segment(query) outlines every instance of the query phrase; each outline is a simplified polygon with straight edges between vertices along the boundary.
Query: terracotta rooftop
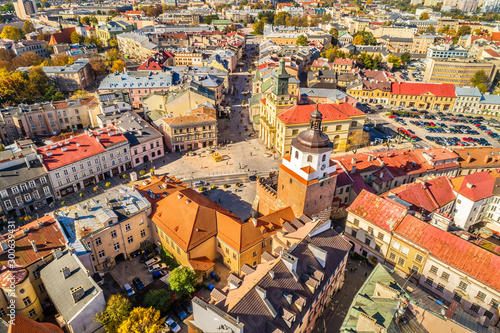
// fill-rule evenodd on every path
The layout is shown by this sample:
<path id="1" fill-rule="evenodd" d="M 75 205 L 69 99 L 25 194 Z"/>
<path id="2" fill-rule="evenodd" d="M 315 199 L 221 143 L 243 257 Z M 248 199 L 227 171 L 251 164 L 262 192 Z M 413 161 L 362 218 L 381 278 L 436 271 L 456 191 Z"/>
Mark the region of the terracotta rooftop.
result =
<path id="1" fill-rule="evenodd" d="M 408 184 L 395 188 L 384 194 L 387 197 L 395 196 L 411 204 L 416 208 L 424 208 L 428 213 L 439 209 L 455 199 L 455 195 L 453 191 L 453 187 L 450 179 L 446 176 L 435 178 L 427 181 Z"/>
<path id="2" fill-rule="evenodd" d="M 342 103 L 338 104 L 323 104 L 295 105 L 278 115 L 279 119 L 286 125 L 297 124 L 304 124 L 309 123 L 310 115 L 317 107 L 323 116 L 323 122 L 342 120 L 347 120 L 353 116 L 360 116 L 365 115 L 364 113 L 348 103 Z"/>
<path id="3" fill-rule="evenodd" d="M 408 214 L 394 231 L 396 233 L 429 250 L 433 256 L 452 266 L 470 276 L 492 287 L 497 290 L 500 290 L 500 256 L 479 247 L 451 233 L 442 230 L 420 220 Z"/>
<path id="4" fill-rule="evenodd" d="M 50 171 L 95 155 L 101 153 L 106 152 L 104 148 L 94 137 L 87 134 L 82 134 L 72 138 L 54 143 L 37 149 L 37 154 L 42 155 L 43 159 L 43 164 L 47 171 Z"/>
<path id="5" fill-rule="evenodd" d="M 496 168 L 500 167 L 500 148 L 496 147 L 483 147 L 481 148 L 470 148 L 454 149 L 454 153 L 460 156 L 459 157 L 458 162 L 462 168 L 480 168 L 485 167 L 492 168 Z"/>
<path id="6" fill-rule="evenodd" d="M 404 82 L 403 82 L 392 82 L 392 94 L 401 95 L 411 95 L 415 96 L 428 95 L 440 97 L 456 97 L 455 88 L 453 84 L 431 83 Z"/>
<path id="7" fill-rule="evenodd" d="M 117 128 L 113 125 L 106 127 L 95 130 L 93 133 L 95 140 L 98 140 L 103 147 L 107 149 L 112 147 L 120 143 L 126 142 L 128 141 L 122 133 L 122 131 Z"/>
<path id="8" fill-rule="evenodd" d="M 347 210 L 355 215 L 376 225 L 388 231 L 392 231 L 400 222 L 406 214 L 406 209 L 402 206 L 371 193 L 367 191 L 363 190 L 358 196 Z"/>
<path id="9" fill-rule="evenodd" d="M 190 188 L 186 188 L 173 193 L 155 203 L 151 220 L 186 252 L 217 234 L 217 223 L 225 222 L 233 227 L 239 223 L 239 218 L 227 210 L 223 208 L 201 194 Z"/>
<path id="10" fill-rule="evenodd" d="M 15 324 L 9 324 L 8 333 L 24 333 L 28 332 L 33 333 L 65 333 L 62 329 L 55 325 L 51 323 L 43 322 L 38 322 L 18 314 L 12 319 Z"/>
<path id="11" fill-rule="evenodd" d="M 204 122 L 216 121 L 216 113 L 215 109 L 206 107 L 200 107 L 190 111 L 190 115 L 187 115 L 175 117 L 163 117 L 163 121 L 171 126 L 181 125 L 183 126 L 187 124 L 193 124 L 197 123 Z"/>
<path id="12" fill-rule="evenodd" d="M 482 172 L 478 172 L 463 176 L 454 178 L 450 181 L 452 182 L 454 191 L 467 198 L 475 202 L 476 201 L 492 196 L 495 185 L 496 178 L 500 176 L 495 172 L 485 171 Z"/>
<path id="13" fill-rule="evenodd" d="M 157 202 L 162 199 L 171 194 L 179 190 L 186 188 L 186 184 L 174 177 L 169 177 L 165 175 L 159 177 L 153 177 L 149 180 L 143 181 L 142 185 L 136 187 L 137 190 L 151 203 Z"/>

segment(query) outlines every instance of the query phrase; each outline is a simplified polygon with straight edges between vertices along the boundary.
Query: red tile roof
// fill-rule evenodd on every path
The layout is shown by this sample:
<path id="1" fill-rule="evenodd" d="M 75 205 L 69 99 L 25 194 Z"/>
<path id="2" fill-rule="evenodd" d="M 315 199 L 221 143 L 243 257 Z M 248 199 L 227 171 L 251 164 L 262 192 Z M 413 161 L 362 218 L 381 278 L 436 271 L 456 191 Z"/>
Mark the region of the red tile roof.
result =
<path id="1" fill-rule="evenodd" d="M 475 202 L 476 201 L 492 196 L 494 187 L 495 187 L 496 175 L 488 171 L 478 172 L 470 174 L 465 176 L 453 178 L 452 182 L 454 186 L 454 190 L 463 196 Z"/>
<path id="2" fill-rule="evenodd" d="M 422 208 L 429 212 L 435 211 L 444 206 L 455 199 L 455 196 L 451 182 L 447 176 L 443 176 L 426 181 L 404 185 L 393 189 L 383 195 L 388 196 L 394 195 L 406 202 L 410 203 L 415 207 Z"/>
<path id="3" fill-rule="evenodd" d="M 64 43 L 71 43 L 71 33 L 76 32 L 76 28 L 74 27 L 70 27 L 72 28 L 65 28 L 61 31 L 55 33 L 51 35 L 49 43 L 49 45 L 54 45 Z"/>
<path id="4" fill-rule="evenodd" d="M 316 104 L 304 105 L 295 105 L 278 115 L 279 119 L 286 125 L 295 124 L 304 124 L 309 122 L 310 115 L 317 107 L 323 116 L 323 122 L 325 122 L 348 119 L 353 116 L 362 116 L 364 113 L 348 103 L 342 103 L 338 104 L 322 104 L 314 105 Z"/>
<path id="5" fill-rule="evenodd" d="M 453 84 L 431 83 L 404 82 L 392 82 L 392 94 L 401 95 L 411 95 L 418 96 L 426 94 L 430 94 L 434 96 L 443 97 L 456 97 L 455 88 Z"/>
<path id="6" fill-rule="evenodd" d="M 347 59 L 337 58 L 334 60 L 334 64 L 341 65 L 354 65 L 354 60 L 350 59 Z"/>
<path id="7" fill-rule="evenodd" d="M 500 54 L 494 50 L 492 49 L 486 49 L 482 51 L 485 52 L 491 56 L 496 57 L 500 57 Z"/>
<path id="8" fill-rule="evenodd" d="M 98 154 L 106 151 L 100 143 L 96 141 L 94 137 L 87 134 L 82 134 L 66 140 L 57 142 L 51 145 L 47 145 L 37 149 L 37 154 L 42 155 L 43 159 L 43 164 L 47 171 L 50 171 L 58 168 Z"/>
<path id="9" fill-rule="evenodd" d="M 463 272 L 468 275 L 500 291 L 500 257 L 465 240 L 451 233 L 442 230 L 420 220 L 408 214 L 396 228 L 394 232 L 429 250 L 431 255 Z"/>
<path id="10" fill-rule="evenodd" d="M 400 222 L 406 214 L 406 209 L 402 206 L 386 199 L 378 196 L 365 190 L 363 190 L 354 201 L 348 209 L 348 211 L 388 231 L 393 230 Z"/>
<path id="11" fill-rule="evenodd" d="M 65 333 L 62 329 L 55 325 L 51 323 L 42 322 L 42 323 L 33 320 L 18 314 L 17 313 L 13 321 L 15 323 L 10 325 L 9 324 L 8 333 L 24 333 L 28 332 L 33 333 Z"/>
<path id="12" fill-rule="evenodd" d="M 105 149 L 113 145 L 124 142 L 128 141 L 121 131 L 113 125 L 93 131 L 93 134 L 96 139 L 94 140 L 98 140 Z"/>
<path id="13" fill-rule="evenodd" d="M 15 261 L 18 266 L 23 267 L 27 267 L 47 256 L 51 255 L 51 251 L 64 247 L 66 242 L 62 232 L 53 216 L 48 215 L 41 218 L 15 230 L 14 234 L 16 242 L 16 256 Z M 7 253 L 0 254 L 0 265 L 7 265 Z M 22 231 L 27 228 L 31 229 L 27 234 Z M 37 251 L 34 250 L 32 240 L 36 247 Z M 42 223 L 44 225 L 38 226 L 38 222 Z"/>

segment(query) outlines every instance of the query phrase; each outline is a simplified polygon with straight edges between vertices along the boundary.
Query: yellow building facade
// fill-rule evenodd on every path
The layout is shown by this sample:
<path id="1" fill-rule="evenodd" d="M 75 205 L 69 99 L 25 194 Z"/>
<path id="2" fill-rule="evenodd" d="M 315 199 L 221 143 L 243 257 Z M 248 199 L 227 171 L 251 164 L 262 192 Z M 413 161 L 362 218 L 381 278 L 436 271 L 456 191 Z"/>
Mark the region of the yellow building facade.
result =
<path id="1" fill-rule="evenodd" d="M 393 234 L 390 244 L 386 259 L 389 263 L 393 265 L 398 272 L 405 277 L 410 276 L 413 280 L 418 280 L 423 271 L 423 267 L 424 267 L 429 254 L 427 250 L 417 245 L 404 237 L 397 234 Z"/>

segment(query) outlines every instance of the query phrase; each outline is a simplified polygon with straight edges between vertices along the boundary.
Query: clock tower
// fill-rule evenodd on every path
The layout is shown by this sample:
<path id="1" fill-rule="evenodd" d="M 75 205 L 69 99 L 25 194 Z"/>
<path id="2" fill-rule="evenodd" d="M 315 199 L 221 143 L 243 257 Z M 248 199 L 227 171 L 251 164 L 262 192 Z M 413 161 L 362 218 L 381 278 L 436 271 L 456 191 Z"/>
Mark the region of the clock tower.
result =
<path id="1" fill-rule="evenodd" d="M 279 62 L 279 66 L 278 70 L 274 73 L 274 87 L 273 92 L 275 96 L 283 96 L 288 95 L 288 85 L 290 76 L 291 75 L 287 73 L 285 66 L 285 61 L 283 57 L 282 57 Z"/>
<path id="2" fill-rule="evenodd" d="M 296 216 L 306 215 L 313 216 L 322 213 L 328 217 L 331 209 L 335 191 L 337 176 L 337 164 L 330 159 L 333 146 L 328 136 L 321 131 L 322 115 L 317 108 L 310 115 L 310 128 L 302 132 L 292 140 L 291 155 L 284 156 L 278 176 L 277 195 L 278 207 L 284 207 L 291 206 Z"/>

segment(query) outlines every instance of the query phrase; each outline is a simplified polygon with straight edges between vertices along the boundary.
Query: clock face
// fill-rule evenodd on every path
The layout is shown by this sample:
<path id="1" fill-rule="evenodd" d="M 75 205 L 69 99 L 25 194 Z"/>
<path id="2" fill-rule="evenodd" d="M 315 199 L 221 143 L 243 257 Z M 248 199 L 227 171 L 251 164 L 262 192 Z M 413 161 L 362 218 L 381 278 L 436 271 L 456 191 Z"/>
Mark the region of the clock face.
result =
<path id="1" fill-rule="evenodd" d="M 326 166 L 324 163 L 321 167 L 321 170 L 323 170 L 327 167 Z"/>

